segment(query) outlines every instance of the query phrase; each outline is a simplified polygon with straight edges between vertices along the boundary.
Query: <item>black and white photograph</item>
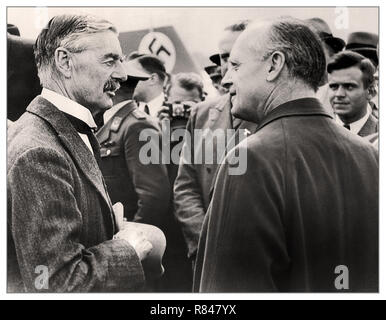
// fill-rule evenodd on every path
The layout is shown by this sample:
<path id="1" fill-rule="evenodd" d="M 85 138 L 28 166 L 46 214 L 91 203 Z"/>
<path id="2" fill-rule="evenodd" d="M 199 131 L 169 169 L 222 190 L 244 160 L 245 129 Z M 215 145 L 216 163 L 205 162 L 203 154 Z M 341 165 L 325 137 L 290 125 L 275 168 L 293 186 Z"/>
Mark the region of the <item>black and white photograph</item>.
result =
<path id="1" fill-rule="evenodd" d="M 204 294 L 257 294 L 346 294 L 357 293 L 376 294 L 380 293 L 379 124 L 380 115 L 379 62 L 380 8 L 376 6 L 262 7 L 131 7 L 9 6 L 1 8 L 6 12 L 6 95 L 4 169 L 6 223 L 3 227 L 6 258 L 5 294 L 17 299 L 18 294 L 57 294 L 61 293 L 136 294 L 140 299 L 149 295 L 189 294 L 199 301 Z M 204 305 L 171 309 L 155 304 L 146 312 L 150 315 L 169 315 L 171 319 L 197 314 L 237 315 L 236 305 L 223 305 L 216 310 Z"/>

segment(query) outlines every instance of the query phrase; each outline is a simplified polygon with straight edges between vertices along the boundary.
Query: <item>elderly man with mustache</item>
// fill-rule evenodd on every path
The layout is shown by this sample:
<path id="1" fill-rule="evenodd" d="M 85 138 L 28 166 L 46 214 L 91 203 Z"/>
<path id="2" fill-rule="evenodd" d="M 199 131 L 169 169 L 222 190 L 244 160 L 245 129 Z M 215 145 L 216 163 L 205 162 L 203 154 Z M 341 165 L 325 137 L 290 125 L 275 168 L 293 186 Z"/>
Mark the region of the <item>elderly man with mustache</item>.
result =
<path id="1" fill-rule="evenodd" d="M 120 82 L 126 80 L 126 74 L 122 65 L 123 59 L 116 28 L 108 22 L 92 16 L 55 16 L 41 32 L 36 41 L 34 51 L 39 77 L 43 88 L 42 93 L 31 102 L 26 111 L 8 130 L 7 190 L 8 194 L 8 292 L 133 291 L 144 287 L 145 277 L 142 262 L 152 250 L 152 245 L 141 232 L 130 232 L 124 229 L 117 233 L 117 223 L 112 205 L 98 164 L 100 156 L 98 143 L 93 133 L 96 126 L 94 119 L 97 114 L 112 107 L 112 100 Z"/>

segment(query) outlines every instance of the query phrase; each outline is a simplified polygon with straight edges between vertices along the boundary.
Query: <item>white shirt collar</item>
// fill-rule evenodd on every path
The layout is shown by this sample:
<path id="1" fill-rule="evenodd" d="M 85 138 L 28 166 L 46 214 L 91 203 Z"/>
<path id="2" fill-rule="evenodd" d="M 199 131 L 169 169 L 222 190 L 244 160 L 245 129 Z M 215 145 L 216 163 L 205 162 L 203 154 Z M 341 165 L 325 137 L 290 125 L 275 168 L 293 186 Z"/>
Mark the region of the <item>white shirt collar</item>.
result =
<path id="1" fill-rule="evenodd" d="M 368 103 L 368 107 L 367 107 L 365 116 L 355 122 L 349 123 L 350 129 L 350 131 L 354 133 L 354 134 L 358 134 L 367 121 L 371 113 L 371 107 Z M 344 124 L 340 118 L 338 117 L 340 116 L 336 116 L 336 121 L 339 125 L 343 126 Z"/>
<path id="2" fill-rule="evenodd" d="M 149 109 L 150 115 L 151 116 L 156 118 L 158 114 L 158 112 L 161 108 L 164 102 L 165 97 L 163 92 L 161 92 L 161 94 L 152 100 L 147 103 L 142 102 L 141 104 L 142 106 L 141 110 L 144 110 L 144 106 L 147 104 Z"/>
<path id="3" fill-rule="evenodd" d="M 95 128 L 97 127 L 91 113 L 88 109 L 76 102 L 60 94 L 46 88 L 43 88 L 42 93 L 41 91 L 41 96 L 50 102 L 54 105 L 61 111 L 70 115 L 84 122 L 91 128 Z"/>

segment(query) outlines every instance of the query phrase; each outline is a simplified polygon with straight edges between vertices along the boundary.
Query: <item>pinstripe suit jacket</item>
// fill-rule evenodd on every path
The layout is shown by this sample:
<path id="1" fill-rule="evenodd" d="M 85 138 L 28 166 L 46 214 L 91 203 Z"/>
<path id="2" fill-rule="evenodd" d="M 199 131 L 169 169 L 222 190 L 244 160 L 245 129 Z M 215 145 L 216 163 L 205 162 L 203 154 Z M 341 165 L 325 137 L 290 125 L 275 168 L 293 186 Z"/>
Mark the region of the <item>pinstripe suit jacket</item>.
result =
<path id="1" fill-rule="evenodd" d="M 65 116 L 57 108 L 39 95 L 33 100 L 19 120 L 12 125 L 8 132 L 7 186 L 8 212 L 8 292 L 33 291 L 67 292 L 104 291 L 131 291 L 140 289 L 144 282 L 144 275 L 141 263 L 133 248 L 125 240 L 112 240 L 112 236 L 116 232 L 111 203 L 105 187 L 103 178 L 94 157 Z M 47 286 L 42 290 L 36 284 L 39 278 L 39 266 L 47 267 Z"/>

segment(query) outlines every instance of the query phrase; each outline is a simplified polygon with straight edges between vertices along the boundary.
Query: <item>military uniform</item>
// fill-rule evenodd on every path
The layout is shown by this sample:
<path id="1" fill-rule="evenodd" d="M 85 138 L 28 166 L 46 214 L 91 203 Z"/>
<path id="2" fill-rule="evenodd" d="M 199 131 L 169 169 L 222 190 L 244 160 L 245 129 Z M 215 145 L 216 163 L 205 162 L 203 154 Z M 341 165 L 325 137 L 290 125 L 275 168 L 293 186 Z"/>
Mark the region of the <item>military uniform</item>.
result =
<path id="1" fill-rule="evenodd" d="M 139 158 L 140 151 L 143 146 L 149 143 L 153 146 L 152 150 L 158 150 L 159 154 L 154 156 L 161 158 L 161 144 L 156 141 L 140 141 L 139 137 L 142 130 L 154 130 L 154 134 L 161 140 L 161 134 L 158 125 L 145 113 L 138 109 L 135 101 L 128 101 L 128 103 L 118 110 L 114 116 L 100 129 L 96 135 L 101 146 L 101 156 L 100 167 L 105 178 L 109 193 L 113 203 L 120 202 L 124 205 L 124 214 L 127 220 L 160 226 L 169 208 L 171 193 L 166 166 L 161 164 L 142 164 Z"/>

